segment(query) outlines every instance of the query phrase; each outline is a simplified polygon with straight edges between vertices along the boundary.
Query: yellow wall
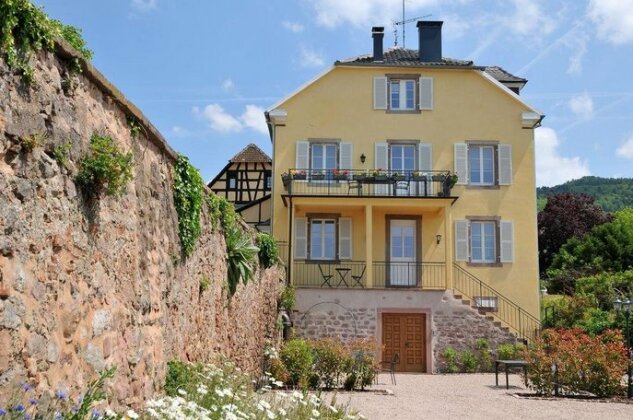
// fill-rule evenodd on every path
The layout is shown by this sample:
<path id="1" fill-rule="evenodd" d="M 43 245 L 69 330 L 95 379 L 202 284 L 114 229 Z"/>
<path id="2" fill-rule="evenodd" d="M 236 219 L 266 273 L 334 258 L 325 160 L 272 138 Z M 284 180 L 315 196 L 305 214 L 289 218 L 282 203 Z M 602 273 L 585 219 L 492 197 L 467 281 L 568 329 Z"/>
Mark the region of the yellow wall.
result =
<path id="1" fill-rule="evenodd" d="M 514 223 L 514 262 L 491 268 L 464 267 L 534 315 L 538 316 L 538 271 L 533 130 L 521 128 L 521 114 L 531 110 L 473 70 L 337 67 L 277 107 L 287 111 L 286 126 L 277 127 L 274 145 L 273 234 L 280 240 L 288 240 L 288 207 L 284 206 L 281 195 L 284 191 L 279 174 L 295 166 L 295 142 L 312 138 L 331 138 L 353 143 L 353 169 L 370 169 L 374 167 L 374 144 L 388 140 L 417 140 L 432 144 L 433 170 L 454 170 L 454 144 L 472 140 L 489 140 L 512 145 L 513 184 L 495 189 L 477 189 L 456 185 L 452 194 L 460 198 L 450 207 L 451 230 L 452 221 L 470 216 L 497 216 Z M 403 73 L 434 77 L 434 110 L 411 114 L 390 113 L 373 109 L 373 78 L 387 73 Z M 444 258 L 444 248 L 433 246 L 436 231 L 444 236 L 444 215 L 437 213 L 435 218 L 421 210 L 423 217 L 424 258 Z M 374 261 L 384 260 L 384 215 L 393 210 L 374 208 Z M 364 229 L 364 217 L 359 213 L 354 221 L 354 256 L 363 254 L 364 238 L 358 236 Z M 400 207 L 401 200 L 373 198 L 373 204 Z M 341 203 L 330 198 L 322 197 L 321 202 Z M 361 152 L 368 156 L 364 165 L 360 161 Z M 418 199 L 419 204 L 429 199 Z"/>

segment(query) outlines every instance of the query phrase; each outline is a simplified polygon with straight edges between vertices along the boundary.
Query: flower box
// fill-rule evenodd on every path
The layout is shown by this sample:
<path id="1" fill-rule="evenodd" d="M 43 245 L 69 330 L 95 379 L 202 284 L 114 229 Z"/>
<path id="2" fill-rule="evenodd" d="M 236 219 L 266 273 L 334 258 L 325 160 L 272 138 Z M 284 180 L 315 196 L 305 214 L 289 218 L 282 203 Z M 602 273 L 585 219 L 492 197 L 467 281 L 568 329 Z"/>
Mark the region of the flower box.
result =
<path id="1" fill-rule="evenodd" d="M 414 175 L 411 177 L 411 181 L 414 181 L 419 182 L 427 180 L 427 177 L 423 175 Z"/>
<path id="2" fill-rule="evenodd" d="M 367 181 L 368 177 L 367 175 L 363 174 L 356 174 L 358 175 L 353 175 L 353 180 L 358 181 Z"/>
<path id="3" fill-rule="evenodd" d="M 306 179 L 306 175 L 304 174 L 294 174 L 293 176 L 292 174 L 292 179 L 297 180 L 304 180 Z"/>
<path id="4" fill-rule="evenodd" d="M 342 174 L 340 174 L 336 175 L 336 174 L 332 177 L 336 180 L 339 181 L 343 181 L 348 179 L 348 175 Z"/>
<path id="5" fill-rule="evenodd" d="M 380 183 L 384 183 L 388 181 L 388 176 L 386 175 L 376 175 L 374 178 L 375 182 Z"/>
<path id="6" fill-rule="evenodd" d="M 405 180 L 405 176 L 403 175 L 393 175 L 391 178 L 392 180 L 397 181 L 403 181 Z"/>
<path id="7" fill-rule="evenodd" d="M 323 180 L 325 179 L 325 175 L 323 174 L 312 174 L 311 176 L 311 180 Z"/>

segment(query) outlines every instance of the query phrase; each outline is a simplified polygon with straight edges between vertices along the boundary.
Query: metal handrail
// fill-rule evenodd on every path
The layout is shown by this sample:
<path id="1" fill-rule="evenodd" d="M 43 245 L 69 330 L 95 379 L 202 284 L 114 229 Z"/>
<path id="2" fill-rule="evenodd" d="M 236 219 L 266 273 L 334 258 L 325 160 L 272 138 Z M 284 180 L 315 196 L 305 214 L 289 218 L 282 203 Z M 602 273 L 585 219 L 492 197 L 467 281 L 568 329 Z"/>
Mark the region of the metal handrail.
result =
<path id="1" fill-rule="evenodd" d="M 442 170 L 432 170 L 428 171 L 412 170 L 401 171 L 393 170 L 362 170 L 358 169 L 346 170 L 323 170 L 291 168 L 281 175 L 283 183 L 288 195 L 329 196 L 341 196 L 392 197 L 397 196 L 420 197 L 449 197 L 451 193 L 452 180 L 450 171 Z"/>
<path id="2" fill-rule="evenodd" d="M 484 283 L 474 275 L 454 262 L 454 287 L 455 291 L 472 300 L 474 306 L 481 309 L 486 313 L 491 313 L 517 334 L 519 339 L 534 340 L 540 331 L 541 324 L 538 319 L 526 311 L 517 304 L 490 286 Z M 489 304 L 494 301 L 494 307 Z"/>

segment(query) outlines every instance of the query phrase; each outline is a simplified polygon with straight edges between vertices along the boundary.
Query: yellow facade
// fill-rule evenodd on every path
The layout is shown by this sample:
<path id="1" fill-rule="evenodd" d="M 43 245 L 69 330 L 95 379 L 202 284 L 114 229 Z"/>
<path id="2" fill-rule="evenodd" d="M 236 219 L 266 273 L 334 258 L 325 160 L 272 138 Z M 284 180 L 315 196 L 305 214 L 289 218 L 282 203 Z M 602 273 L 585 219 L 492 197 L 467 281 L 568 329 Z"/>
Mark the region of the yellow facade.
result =
<path id="1" fill-rule="evenodd" d="M 407 67 L 381 66 L 377 63 L 370 66 L 338 65 L 271 109 L 269 119 L 273 142 L 273 204 L 272 233 L 279 240 L 290 244 L 289 260 L 293 281 L 301 286 L 301 275 L 317 276 L 302 285 L 320 288 L 322 275 L 316 268 L 322 261 L 307 261 L 295 258 L 294 247 L 297 220 L 315 215 L 332 215 L 352 220 L 352 252 L 350 266 L 352 275 L 358 275 L 362 267 L 367 268 L 361 280 L 364 288 L 388 288 L 378 267 L 390 258 L 388 220 L 404 216 L 416 220 L 417 260 L 423 263 L 441 263 L 441 274 L 435 273 L 429 284 L 420 270 L 422 279 L 417 288 L 436 289 L 440 280 L 442 289 L 456 289 L 458 267 L 485 284 L 526 313 L 539 318 L 538 264 L 533 125 L 525 129 L 524 115 L 540 115 L 517 95 L 478 68 L 433 68 L 429 66 Z M 310 189 L 325 191 L 317 182 L 303 181 L 301 193 L 291 193 L 280 175 L 295 167 L 297 160 L 297 141 L 344 142 L 351 144 L 353 169 L 374 171 L 376 167 L 375 143 L 399 142 L 430 145 L 432 171 L 455 171 L 455 144 L 507 144 L 511 146 L 511 184 L 484 187 L 458 184 L 453 187 L 449 196 L 439 197 L 362 196 L 346 189 L 344 182 L 331 187 L 337 191 L 311 194 Z M 456 261 L 456 221 L 474 219 L 504 221 L 512 225 L 512 261 L 478 264 L 471 261 Z M 432 109 L 404 113 L 374 109 L 374 79 L 404 76 L 417 80 L 421 77 L 432 78 Z M 333 286 L 340 286 L 340 276 L 331 270 Z M 496 247 L 503 247 L 497 230 Z M 430 267 L 424 266 L 421 270 L 429 274 Z M 365 293 L 357 287 L 359 294 Z"/>

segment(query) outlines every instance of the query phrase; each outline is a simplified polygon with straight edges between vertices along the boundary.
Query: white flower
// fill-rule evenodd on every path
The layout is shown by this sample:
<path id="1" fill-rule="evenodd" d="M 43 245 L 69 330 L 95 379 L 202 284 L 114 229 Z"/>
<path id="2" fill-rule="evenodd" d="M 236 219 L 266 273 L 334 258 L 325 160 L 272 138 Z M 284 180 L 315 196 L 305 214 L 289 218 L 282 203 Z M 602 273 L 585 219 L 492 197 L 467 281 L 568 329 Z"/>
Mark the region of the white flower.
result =
<path id="1" fill-rule="evenodd" d="M 312 394 L 311 394 L 309 399 L 310 401 L 313 405 L 318 406 L 320 403 L 320 399 L 314 395 Z"/>
<path id="2" fill-rule="evenodd" d="M 311 413 L 313 415 L 311 416 L 317 417 L 321 416 L 320 415 L 319 411 L 315 409 L 313 409 Z"/>
<path id="3" fill-rule="evenodd" d="M 186 391 L 182 389 L 179 389 L 177 390 L 178 394 L 179 394 L 183 396 L 186 396 L 187 394 L 187 392 Z"/>
<path id="4" fill-rule="evenodd" d="M 139 417 L 139 416 L 134 410 L 130 409 L 131 410 L 128 410 L 126 414 L 131 419 L 138 419 Z"/>
<path id="5" fill-rule="evenodd" d="M 287 415 L 286 409 L 285 411 L 283 408 L 279 408 L 278 411 L 280 415 L 285 416 Z"/>
<path id="6" fill-rule="evenodd" d="M 278 387 L 283 387 L 284 383 L 283 382 L 278 380 L 275 380 L 271 383 L 274 385 Z"/>
<path id="7" fill-rule="evenodd" d="M 272 420 L 276 418 L 276 415 L 271 411 L 270 410 L 266 410 L 266 414 L 268 418 Z"/>

